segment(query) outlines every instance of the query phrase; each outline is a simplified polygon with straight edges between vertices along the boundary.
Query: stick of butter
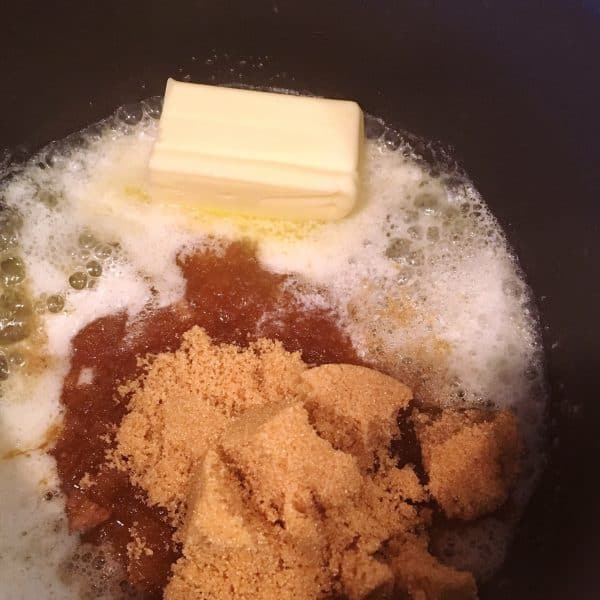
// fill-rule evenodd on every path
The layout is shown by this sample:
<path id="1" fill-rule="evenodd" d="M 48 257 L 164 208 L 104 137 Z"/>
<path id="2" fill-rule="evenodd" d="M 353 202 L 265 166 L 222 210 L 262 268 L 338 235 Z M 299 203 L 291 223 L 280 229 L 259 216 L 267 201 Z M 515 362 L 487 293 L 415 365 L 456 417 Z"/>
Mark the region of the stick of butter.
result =
<path id="1" fill-rule="evenodd" d="M 354 102 L 179 82 L 168 79 L 158 136 L 149 161 L 150 190 L 161 200 L 214 210 L 270 217 L 301 220 L 317 219 L 328 220 L 343 218 L 352 210 L 357 198 L 359 183 L 358 172 L 363 136 L 363 119 L 360 107 Z"/>

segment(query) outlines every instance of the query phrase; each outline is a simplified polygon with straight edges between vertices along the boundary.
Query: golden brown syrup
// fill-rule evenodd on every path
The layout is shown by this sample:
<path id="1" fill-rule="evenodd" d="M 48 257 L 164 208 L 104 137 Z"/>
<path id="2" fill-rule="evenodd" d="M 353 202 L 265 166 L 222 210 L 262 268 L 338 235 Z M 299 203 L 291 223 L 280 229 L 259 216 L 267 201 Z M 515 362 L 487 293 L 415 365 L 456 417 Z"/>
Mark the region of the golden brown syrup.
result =
<path id="1" fill-rule="evenodd" d="M 82 532 L 82 541 L 98 544 L 108 543 L 121 563 L 128 568 L 128 578 L 131 585 L 146 598 L 160 598 L 169 577 L 171 565 L 181 553 L 172 541 L 173 530 L 165 520 L 165 512 L 158 508 L 147 506 L 144 492 L 130 483 L 126 474 L 106 466 L 106 453 L 112 446 L 113 435 L 127 409 L 125 402 L 119 402 L 116 390 L 118 384 L 139 375 L 136 357 L 175 349 L 179 346 L 182 334 L 194 325 L 202 326 L 216 342 L 234 343 L 243 346 L 260 337 L 279 339 L 288 351 L 300 350 L 305 361 L 311 364 L 360 362 L 349 339 L 340 329 L 333 312 L 319 308 L 306 308 L 286 287 L 286 277 L 266 271 L 259 264 L 252 248 L 248 244 L 234 243 L 221 252 L 203 250 L 181 259 L 179 263 L 187 282 L 184 302 L 150 312 L 128 325 L 126 314 L 120 313 L 98 319 L 81 330 L 74 339 L 71 368 L 64 382 L 62 401 L 65 408 L 64 427 L 52 453 L 56 459 L 63 492 L 67 498 L 67 512 L 72 530 Z M 127 551 L 132 526 L 151 552 L 129 561 Z M 93 368 L 94 378 L 90 385 L 77 385 L 82 369 Z M 79 484 L 86 475 L 86 485 Z"/>

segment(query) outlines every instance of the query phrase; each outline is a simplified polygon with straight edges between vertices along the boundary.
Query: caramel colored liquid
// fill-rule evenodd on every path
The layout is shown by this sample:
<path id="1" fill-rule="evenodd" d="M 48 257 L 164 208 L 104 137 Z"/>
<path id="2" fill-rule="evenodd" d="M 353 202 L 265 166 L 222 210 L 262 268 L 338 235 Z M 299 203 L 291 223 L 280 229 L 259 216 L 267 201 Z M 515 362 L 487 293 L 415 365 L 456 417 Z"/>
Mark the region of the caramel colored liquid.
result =
<path id="1" fill-rule="evenodd" d="M 67 498 L 67 512 L 72 529 L 82 532 L 83 541 L 111 546 L 118 560 L 127 568 L 129 582 L 144 598 L 160 598 L 169 577 L 171 564 L 180 556 L 180 550 L 172 541 L 173 530 L 165 520 L 164 511 L 146 506 L 144 491 L 132 485 L 126 474 L 106 466 L 106 453 L 112 446 L 112 439 L 127 409 L 125 403 L 119 401 L 116 389 L 119 383 L 139 375 L 135 357 L 177 349 L 184 332 L 194 325 L 202 326 L 216 342 L 234 343 L 243 346 L 260 337 L 279 339 L 288 351 L 300 350 L 305 361 L 311 364 L 360 362 L 349 339 L 339 328 L 334 314 L 324 309 L 306 308 L 286 288 L 286 277 L 268 272 L 259 265 L 252 248 L 242 243 L 234 243 L 223 252 L 201 251 L 181 259 L 179 263 L 187 282 L 184 301 L 160 310 L 151 311 L 128 324 L 126 315 L 121 313 L 96 320 L 80 331 L 74 339 L 71 368 L 64 382 L 62 401 L 65 408 L 64 427 L 52 453 L 56 459 L 63 492 Z M 132 526 L 150 551 L 130 560 L 127 551 Z M 81 371 L 87 368 L 93 369 L 94 379 L 90 385 L 77 385 Z M 88 484 L 81 486 L 80 481 L 85 475 Z"/>

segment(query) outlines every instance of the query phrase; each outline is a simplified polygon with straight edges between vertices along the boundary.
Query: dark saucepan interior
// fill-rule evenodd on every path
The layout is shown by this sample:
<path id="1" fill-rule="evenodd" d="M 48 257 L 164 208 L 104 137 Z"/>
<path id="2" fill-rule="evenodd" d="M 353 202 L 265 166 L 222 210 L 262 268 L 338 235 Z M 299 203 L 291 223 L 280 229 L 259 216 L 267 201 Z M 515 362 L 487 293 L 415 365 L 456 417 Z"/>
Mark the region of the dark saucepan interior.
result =
<path id="1" fill-rule="evenodd" d="M 52 139 L 60 138 L 110 113 L 118 105 L 160 93 L 167 76 L 222 83 L 236 81 L 309 90 L 322 95 L 356 98 L 369 113 L 380 115 L 395 127 L 450 144 L 507 231 L 541 307 L 552 394 L 552 438 L 548 470 L 529 508 L 503 571 L 482 592 L 484 598 L 593 598 L 600 578 L 597 566 L 600 554 L 598 509 L 600 496 L 595 477 L 599 453 L 595 425 L 600 419 L 594 375 L 600 332 L 595 310 L 600 300 L 600 283 L 597 277 L 600 174 L 593 159 L 600 155 L 600 121 L 596 113 L 600 84 L 596 62 L 600 52 L 600 12 L 597 1 L 459 0 L 449 3 L 410 0 L 367 2 L 357 0 L 220 2 L 129 1 L 125 2 L 17 2 L 4 6 L 0 41 L 4 82 L 1 93 L 2 145 L 24 155 Z M 251 69 L 239 64 L 247 56 L 258 57 Z"/>

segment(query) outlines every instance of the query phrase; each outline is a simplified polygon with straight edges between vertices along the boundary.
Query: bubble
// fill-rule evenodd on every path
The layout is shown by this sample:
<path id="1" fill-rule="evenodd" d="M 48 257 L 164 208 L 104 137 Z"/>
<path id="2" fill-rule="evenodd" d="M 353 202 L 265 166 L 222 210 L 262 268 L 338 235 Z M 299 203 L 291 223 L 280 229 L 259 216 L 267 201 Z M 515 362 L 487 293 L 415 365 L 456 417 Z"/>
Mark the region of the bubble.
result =
<path id="1" fill-rule="evenodd" d="M 88 137 L 83 130 L 72 134 L 71 134 L 62 140 L 63 145 L 67 146 L 70 151 L 75 150 L 81 150 L 88 146 Z"/>
<path id="2" fill-rule="evenodd" d="M 161 115 L 162 111 L 163 103 L 163 98 L 160 96 L 154 96 L 142 102 L 143 112 L 148 116 L 153 119 L 159 119 Z"/>
<path id="3" fill-rule="evenodd" d="M 46 301 L 47 299 L 45 294 L 41 294 L 33 303 L 33 310 L 34 314 L 40 315 L 45 313 L 47 308 Z"/>
<path id="4" fill-rule="evenodd" d="M 0 380 L 4 380 L 8 379 L 10 373 L 9 368 L 8 360 L 7 359 L 4 355 L 0 355 Z"/>
<path id="5" fill-rule="evenodd" d="M 390 150 L 397 150 L 401 146 L 402 142 L 402 138 L 400 134 L 392 129 L 386 128 L 386 129 L 383 135 L 383 142 L 386 148 Z"/>
<path id="6" fill-rule="evenodd" d="M 85 288 L 88 280 L 87 274 L 83 272 L 79 271 L 70 275 L 69 280 L 69 284 L 73 289 L 77 290 L 81 290 Z"/>
<path id="7" fill-rule="evenodd" d="M 0 251 L 5 251 L 14 248 L 18 245 L 18 237 L 16 233 L 11 231 L 0 231 Z"/>
<path id="8" fill-rule="evenodd" d="M 408 264 L 412 266 L 422 266 L 424 262 L 424 255 L 423 251 L 419 249 L 411 252 L 408 254 L 407 259 Z"/>
<path id="9" fill-rule="evenodd" d="M 24 357 L 21 353 L 17 352 L 12 352 L 8 357 L 8 361 L 9 367 L 20 368 L 25 365 L 26 361 Z"/>
<path id="10" fill-rule="evenodd" d="M 22 218 L 20 214 L 15 211 L 6 209 L 2 209 L 0 213 L 0 251 L 5 251 L 18 245 L 19 239 L 19 232 L 22 226 Z"/>
<path id="11" fill-rule="evenodd" d="M 65 146 L 63 142 L 54 142 L 46 151 L 44 161 L 49 167 L 57 167 L 64 164 L 68 156 Z"/>
<path id="12" fill-rule="evenodd" d="M 0 343 L 5 344 L 16 342 L 22 340 L 28 336 L 30 329 L 29 319 L 31 315 L 31 306 L 25 295 L 20 291 L 12 289 L 6 289 L 0 296 Z"/>
<path id="13" fill-rule="evenodd" d="M 128 104 L 120 107 L 117 111 L 116 115 L 119 120 L 124 123 L 128 125 L 134 125 L 138 123 L 142 119 L 143 115 L 143 110 L 140 104 L 134 103 L 136 104 Z"/>
<path id="14" fill-rule="evenodd" d="M 78 239 L 79 246 L 84 249 L 89 250 L 93 248 L 98 245 L 98 241 L 94 235 L 90 231 L 86 231 L 81 233 Z"/>
<path id="15" fill-rule="evenodd" d="M 365 115 L 364 122 L 364 131 L 366 139 L 377 139 L 381 137 L 384 133 L 386 128 L 384 123 L 381 119 L 373 117 L 369 115 Z"/>
<path id="16" fill-rule="evenodd" d="M 48 190 L 40 190 L 37 196 L 38 200 L 43 204 L 49 208 L 53 209 L 57 207 L 59 203 L 59 196 L 55 193 Z"/>
<path id="17" fill-rule="evenodd" d="M 409 271 L 400 271 L 397 275 L 395 280 L 396 284 L 400 286 L 404 286 L 408 284 L 411 280 L 411 275 Z"/>
<path id="18" fill-rule="evenodd" d="M 432 215 L 436 213 L 439 207 L 439 200 L 437 196 L 432 193 L 428 192 L 422 192 L 415 197 L 414 204 L 416 208 L 424 212 L 425 214 Z"/>
<path id="19" fill-rule="evenodd" d="M 439 240 L 440 239 L 440 235 L 439 228 L 436 226 L 429 226 L 427 229 L 427 240 L 431 242 L 435 242 Z"/>
<path id="20" fill-rule="evenodd" d="M 99 570 L 103 569 L 106 564 L 106 559 L 103 554 L 99 554 L 92 560 L 92 565 L 94 569 Z"/>
<path id="21" fill-rule="evenodd" d="M 0 230 L 9 230 L 17 232 L 22 228 L 23 222 L 23 218 L 21 214 L 14 209 L 10 208 L 0 208 Z"/>
<path id="22" fill-rule="evenodd" d="M 5 259 L 0 263 L 0 269 L 2 273 L 3 280 L 6 285 L 12 286 L 21 283 L 25 278 L 25 266 L 23 262 L 19 257 L 13 256 Z"/>
<path id="23" fill-rule="evenodd" d="M 450 238 L 454 243 L 461 241 L 466 234 L 468 229 L 468 225 L 464 219 L 455 219 L 452 223 L 449 229 Z"/>
<path id="24" fill-rule="evenodd" d="M 421 227 L 416 225 L 408 228 L 407 232 L 410 238 L 414 240 L 419 240 L 421 239 L 423 235 Z"/>
<path id="25" fill-rule="evenodd" d="M 99 122 L 88 126 L 84 129 L 82 133 L 85 137 L 88 142 L 96 142 L 100 141 L 104 132 L 105 128 L 105 122 Z"/>
<path id="26" fill-rule="evenodd" d="M 410 252 L 411 247 L 411 243 L 409 240 L 402 238 L 394 238 L 389 244 L 385 252 L 386 256 L 391 259 L 406 258 Z"/>
<path id="27" fill-rule="evenodd" d="M 444 220 L 444 224 L 449 225 L 460 216 L 460 211 L 455 206 L 449 205 L 443 208 L 443 212 Z"/>
<path id="28" fill-rule="evenodd" d="M 517 280 L 513 279 L 505 279 L 502 284 L 502 288 L 503 292 L 507 295 L 515 298 L 519 298 L 522 293 L 522 289 L 521 285 Z"/>
<path id="29" fill-rule="evenodd" d="M 86 270 L 88 274 L 92 277 L 99 277 L 102 273 L 102 267 L 99 262 L 95 260 L 92 260 L 86 263 Z"/>
<path id="30" fill-rule="evenodd" d="M 408 224 L 416 222 L 419 218 L 419 215 L 417 211 L 408 209 L 404 211 L 403 221 Z"/>
<path id="31" fill-rule="evenodd" d="M 49 312 L 54 313 L 58 313 L 62 311 L 64 307 L 65 303 L 64 297 L 61 295 L 55 294 L 48 297 L 46 303 Z"/>
<path id="32" fill-rule="evenodd" d="M 95 256 L 100 260 L 104 260 L 110 257 L 113 251 L 112 247 L 107 244 L 100 244 L 95 247 L 94 252 Z"/>

